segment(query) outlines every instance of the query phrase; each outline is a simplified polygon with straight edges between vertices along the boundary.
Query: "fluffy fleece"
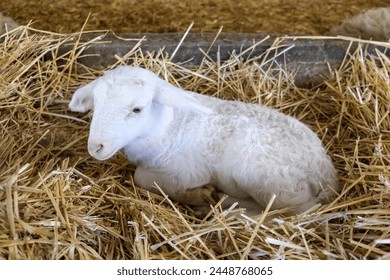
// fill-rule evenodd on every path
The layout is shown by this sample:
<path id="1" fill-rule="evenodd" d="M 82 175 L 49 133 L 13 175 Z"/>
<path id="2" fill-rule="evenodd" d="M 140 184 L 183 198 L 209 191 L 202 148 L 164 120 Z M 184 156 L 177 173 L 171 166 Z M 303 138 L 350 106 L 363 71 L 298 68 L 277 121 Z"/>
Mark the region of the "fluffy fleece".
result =
<path id="1" fill-rule="evenodd" d="M 390 37 L 390 7 L 383 7 L 369 10 L 364 13 L 358 15 L 346 21 L 340 25 L 331 29 L 330 35 L 339 35 L 355 37 L 368 40 L 371 39 L 381 41 L 387 41 Z"/>
<path id="2" fill-rule="evenodd" d="M 20 25 L 19 24 L 15 22 L 12 18 L 5 16 L 0 12 L 0 35 L 6 32 L 16 28 Z"/>

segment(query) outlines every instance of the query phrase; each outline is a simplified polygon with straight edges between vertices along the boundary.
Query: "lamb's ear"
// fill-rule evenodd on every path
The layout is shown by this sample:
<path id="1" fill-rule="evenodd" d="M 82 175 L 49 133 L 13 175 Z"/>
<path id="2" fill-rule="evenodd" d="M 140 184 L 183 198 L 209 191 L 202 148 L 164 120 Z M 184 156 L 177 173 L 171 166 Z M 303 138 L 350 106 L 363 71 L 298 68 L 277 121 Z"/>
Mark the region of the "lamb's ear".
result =
<path id="1" fill-rule="evenodd" d="M 208 115 L 214 113 L 211 109 L 203 105 L 198 101 L 190 94 L 184 90 L 176 87 L 164 81 L 158 84 L 155 99 L 158 103 L 166 105 L 174 108 L 191 110 L 198 113 L 202 114 L 206 114 Z"/>
<path id="2" fill-rule="evenodd" d="M 92 90 L 94 85 L 95 85 L 96 80 L 95 80 L 80 88 L 76 90 L 72 97 L 71 101 L 69 104 L 69 108 L 71 111 L 80 112 L 85 112 L 93 108 L 93 94 Z"/>

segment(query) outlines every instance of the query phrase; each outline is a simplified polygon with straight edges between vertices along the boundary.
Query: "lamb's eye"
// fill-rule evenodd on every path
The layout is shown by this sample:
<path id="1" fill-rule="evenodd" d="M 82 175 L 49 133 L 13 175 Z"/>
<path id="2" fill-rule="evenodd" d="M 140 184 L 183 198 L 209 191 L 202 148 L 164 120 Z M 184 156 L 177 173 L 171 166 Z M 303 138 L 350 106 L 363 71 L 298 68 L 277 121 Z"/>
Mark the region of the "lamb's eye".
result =
<path id="1" fill-rule="evenodd" d="M 132 112 L 137 114 L 141 112 L 142 110 L 142 108 L 138 107 L 134 107 L 132 111 Z"/>

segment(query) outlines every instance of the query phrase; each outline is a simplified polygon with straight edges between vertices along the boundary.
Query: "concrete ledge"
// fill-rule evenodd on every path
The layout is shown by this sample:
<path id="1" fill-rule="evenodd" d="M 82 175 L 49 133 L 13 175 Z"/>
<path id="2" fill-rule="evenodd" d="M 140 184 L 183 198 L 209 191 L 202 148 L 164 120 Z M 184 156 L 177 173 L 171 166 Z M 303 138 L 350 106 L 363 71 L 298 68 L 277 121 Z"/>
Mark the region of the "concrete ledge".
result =
<path id="1" fill-rule="evenodd" d="M 239 53 L 243 50 L 253 47 L 251 51 L 246 52 L 242 57 L 246 59 L 258 57 L 269 51 L 268 57 L 272 57 L 275 52 L 282 53 L 274 61 L 296 74 L 295 82 L 297 86 L 304 87 L 319 86 L 325 77 L 329 75 L 329 68 L 336 69 L 340 66 L 347 52 L 351 52 L 355 50 L 358 43 L 340 39 L 295 39 L 283 38 L 278 48 L 274 49 L 269 53 L 277 37 L 271 37 L 265 40 L 266 36 L 262 34 L 227 34 L 221 33 L 215 41 L 215 34 L 188 34 L 173 58 L 172 62 L 181 63 L 187 67 L 193 67 L 200 64 L 206 51 L 210 48 L 208 55 L 212 60 L 216 61 L 218 52 L 220 61 L 228 59 L 232 52 Z M 121 38 L 109 33 L 104 35 L 97 33 L 86 33 L 81 36 L 80 42 L 89 42 L 93 40 L 83 52 L 78 62 L 90 67 L 104 67 L 117 62 L 116 56 L 123 56 L 131 50 L 142 40 L 140 48 L 144 52 L 156 52 L 162 49 L 171 56 L 183 37 L 183 34 L 170 33 L 162 34 L 121 34 Z M 72 49 L 74 44 L 71 42 L 60 47 L 60 52 L 64 53 Z M 369 53 L 379 49 L 384 52 L 386 48 L 370 45 L 366 46 Z"/>

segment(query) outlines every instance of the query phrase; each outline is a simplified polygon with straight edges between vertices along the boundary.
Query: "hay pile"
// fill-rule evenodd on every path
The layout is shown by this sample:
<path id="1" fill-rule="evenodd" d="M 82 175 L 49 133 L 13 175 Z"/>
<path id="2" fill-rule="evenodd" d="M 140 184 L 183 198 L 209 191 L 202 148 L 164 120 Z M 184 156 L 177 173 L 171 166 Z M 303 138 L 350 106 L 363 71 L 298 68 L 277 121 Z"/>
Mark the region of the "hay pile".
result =
<path id="1" fill-rule="evenodd" d="M 295 116 L 312 127 L 323 140 L 339 171 L 342 192 L 335 201 L 309 213 L 291 217 L 284 217 L 275 212 L 253 219 L 242 216 L 242 210 L 234 208 L 225 213 L 217 206 L 205 221 L 197 219 L 190 208 L 171 202 L 168 198 L 148 193 L 134 186 L 132 179 L 133 168 L 121 153 L 106 162 L 96 161 L 88 155 L 86 145 L 90 115 L 69 113 L 67 105 L 75 89 L 100 75 L 100 70 L 88 69 L 76 62 L 85 44 L 71 43 L 75 46 L 68 54 L 58 55 L 58 46 L 77 38 L 80 34 L 62 35 L 42 32 L 28 35 L 25 29 L 21 28 L 8 35 L 3 35 L 0 50 L 0 259 L 278 259 L 390 259 L 390 114 L 390 60 L 381 53 L 367 57 L 362 47 L 346 58 L 342 67 L 333 73 L 324 86 L 316 90 L 299 89 L 294 86 L 291 76 L 275 66 L 261 70 L 262 57 L 245 62 L 236 54 L 227 62 L 214 62 L 206 58 L 200 68 L 189 70 L 172 63 L 161 54 L 146 54 L 137 49 L 118 61 L 118 65 L 131 59 L 138 65 L 151 69 L 163 77 L 187 89 L 228 99 L 239 99 L 248 102 L 267 104 Z M 267 218 L 275 213 L 278 218 Z M 283 42 L 280 38 L 275 47 Z"/>
<path id="2" fill-rule="evenodd" d="M 91 13 L 88 30 L 109 29 L 117 33 L 156 32 L 184 32 L 191 22 L 195 23 L 193 32 L 217 32 L 222 25 L 225 32 L 257 32 L 283 34 L 324 35 L 334 26 L 351 17 L 374 7 L 389 6 L 389 0 L 243 0 L 196 0 L 145 0 L 141 1 L 131 0 L 100 1 L 92 0 L 60 0 L 56 1 L 48 0 L 33 1 L 20 0 L 0 1 L 0 11 L 13 18 L 22 25 L 33 21 L 35 28 L 64 33 L 76 32 L 80 30 L 84 23 L 85 18 Z"/>

